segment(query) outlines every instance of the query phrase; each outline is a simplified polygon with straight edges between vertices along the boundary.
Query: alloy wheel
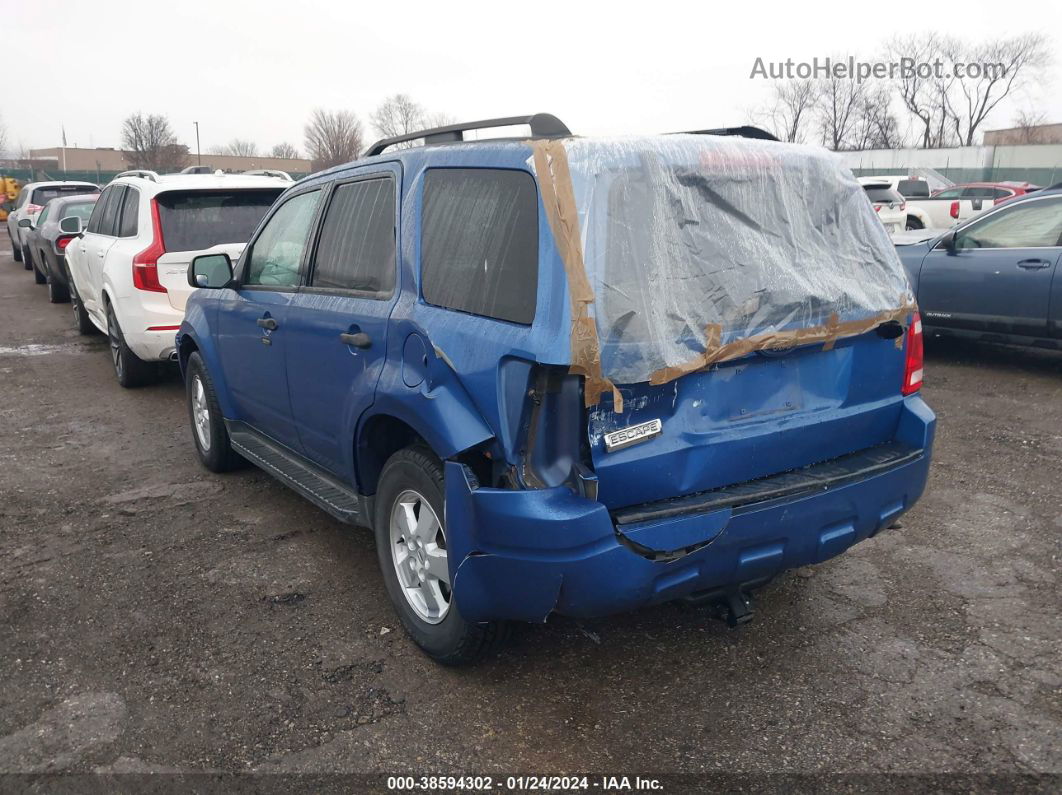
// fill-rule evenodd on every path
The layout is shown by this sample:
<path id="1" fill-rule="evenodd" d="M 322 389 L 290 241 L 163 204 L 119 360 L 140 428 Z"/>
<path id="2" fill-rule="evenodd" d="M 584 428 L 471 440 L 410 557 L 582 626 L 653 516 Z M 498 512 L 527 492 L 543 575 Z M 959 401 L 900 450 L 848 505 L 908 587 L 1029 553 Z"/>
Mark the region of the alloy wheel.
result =
<path id="1" fill-rule="evenodd" d="M 203 382 L 198 374 L 193 376 L 191 394 L 193 422 L 197 439 L 204 454 L 210 450 L 210 410 Z"/>
<path id="2" fill-rule="evenodd" d="M 445 537 L 441 522 L 427 500 L 416 491 L 406 490 L 399 495 L 391 509 L 390 524 L 391 557 L 400 587 L 407 602 L 421 620 L 431 624 L 438 624 L 447 616 L 451 601 L 451 591 Z"/>
<path id="3" fill-rule="evenodd" d="M 122 354 L 122 344 L 119 330 L 113 314 L 113 310 L 108 310 L 108 335 L 112 359 L 117 377 L 121 380 L 124 374 L 124 364 Z"/>

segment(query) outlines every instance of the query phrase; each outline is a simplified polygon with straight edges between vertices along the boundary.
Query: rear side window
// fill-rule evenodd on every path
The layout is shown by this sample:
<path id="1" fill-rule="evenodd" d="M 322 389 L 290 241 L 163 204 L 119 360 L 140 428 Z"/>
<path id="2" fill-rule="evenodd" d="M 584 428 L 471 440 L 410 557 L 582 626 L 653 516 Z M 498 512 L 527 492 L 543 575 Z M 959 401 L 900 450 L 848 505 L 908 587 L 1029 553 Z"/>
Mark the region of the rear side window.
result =
<path id="1" fill-rule="evenodd" d="M 115 188 L 109 187 L 104 190 L 94 206 L 92 213 L 87 224 L 86 231 L 90 233 L 99 233 L 102 218 L 108 202 L 115 192 Z"/>
<path id="2" fill-rule="evenodd" d="M 342 184 L 336 188 L 325 216 L 317 248 L 311 285 L 315 287 L 346 289 L 368 292 L 377 297 L 388 297 L 393 291 L 395 279 L 395 190 L 393 181 L 387 177 Z"/>
<path id="3" fill-rule="evenodd" d="M 117 223 L 125 191 L 125 186 L 115 186 L 111 188 L 112 194 L 107 198 L 98 232 L 102 235 L 113 236 L 117 235 Z"/>
<path id="4" fill-rule="evenodd" d="M 902 196 L 912 198 L 926 198 L 930 196 L 929 183 L 925 180 L 900 180 L 898 183 L 898 190 Z"/>
<path id="5" fill-rule="evenodd" d="M 67 186 L 52 186 L 37 188 L 33 190 L 32 203 L 43 205 L 55 198 L 74 195 L 99 193 L 100 189 L 95 186 L 83 185 Z"/>
<path id="6" fill-rule="evenodd" d="M 281 190 L 189 191 L 173 191 L 160 194 L 156 197 L 162 229 L 163 240 L 167 251 L 190 251 L 208 248 L 221 244 L 246 242 Z"/>
<path id="7" fill-rule="evenodd" d="M 128 187 L 123 201 L 120 219 L 120 223 L 118 235 L 121 237 L 136 237 L 138 230 L 139 191 L 133 187 Z"/>
<path id="8" fill-rule="evenodd" d="M 534 318 L 537 296 L 538 266 L 538 201 L 536 185 L 531 175 L 524 171 L 485 169 L 433 169 L 426 172 L 421 227 L 421 265 L 423 298 L 430 304 L 521 324 L 530 324 Z"/>
<path id="9" fill-rule="evenodd" d="M 868 185 L 864 187 L 868 197 L 871 202 L 881 202 L 898 203 L 903 201 L 903 197 L 899 193 L 888 186 L 882 186 Z"/>

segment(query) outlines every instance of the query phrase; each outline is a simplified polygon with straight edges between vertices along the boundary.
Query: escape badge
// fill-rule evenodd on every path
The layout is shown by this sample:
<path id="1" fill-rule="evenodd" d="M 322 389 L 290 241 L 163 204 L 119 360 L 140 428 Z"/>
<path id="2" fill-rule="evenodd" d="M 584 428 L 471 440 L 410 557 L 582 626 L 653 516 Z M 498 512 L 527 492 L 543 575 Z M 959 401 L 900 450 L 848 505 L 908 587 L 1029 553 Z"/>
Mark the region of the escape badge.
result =
<path id="1" fill-rule="evenodd" d="M 649 421 L 605 434 L 604 439 L 607 452 L 612 452 L 650 439 L 662 433 L 662 423 L 660 419 L 654 419 Z"/>

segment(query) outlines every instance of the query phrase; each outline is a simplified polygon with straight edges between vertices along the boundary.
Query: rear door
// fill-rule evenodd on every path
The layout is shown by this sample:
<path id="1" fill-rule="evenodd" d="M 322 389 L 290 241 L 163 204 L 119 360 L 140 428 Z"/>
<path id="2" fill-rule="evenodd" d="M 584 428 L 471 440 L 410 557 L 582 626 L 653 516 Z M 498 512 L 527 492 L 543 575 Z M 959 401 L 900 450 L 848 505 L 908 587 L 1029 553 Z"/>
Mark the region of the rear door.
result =
<path id="1" fill-rule="evenodd" d="M 165 191 L 155 198 L 165 251 L 158 259 L 159 279 L 173 308 L 182 311 L 193 288 L 187 283 L 187 267 L 193 257 L 204 252 L 228 254 L 234 262 L 238 259 L 245 244 L 282 190 L 278 189 L 232 189 Z"/>
<path id="2" fill-rule="evenodd" d="M 236 288 L 223 291 L 219 297 L 217 342 L 224 365 L 227 383 L 238 411 L 237 419 L 292 449 L 299 450 L 299 438 L 292 419 L 285 363 L 288 307 L 299 284 L 308 241 L 321 197 L 321 189 L 312 189 L 289 197 L 275 208 L 243 255 L 238 268 Z"/>
<path id="3" fill-rule="evenodd" d="M 396 166 L 386 170 L 374 169 L 333 185 L 313 251 L 307 282 L 292 298 L 285 325 L 287 371 L 293 414 L 296 418 L 304 454 L 326 470 L 353 482 L 353 430 L 360 415 L 371 405 L 386 355 L 388 319 L 397 296 L 396 279 L 397 205 L 399 173 Z"/>
<path id="4" fill-rule="evenodd" d="M 975 219 L 956 234 L 956 251 L 952 253 L 943 248 L 934 249 L 924 258 L 919 279 L 918 300 L 927 321 L 933 325 L 1034 336 L 1046 336 L 1052 281 L 1062 249 L 1062 196 L 1051 196 L 1028 200 L 1002 208 L 987 217 Z"/>

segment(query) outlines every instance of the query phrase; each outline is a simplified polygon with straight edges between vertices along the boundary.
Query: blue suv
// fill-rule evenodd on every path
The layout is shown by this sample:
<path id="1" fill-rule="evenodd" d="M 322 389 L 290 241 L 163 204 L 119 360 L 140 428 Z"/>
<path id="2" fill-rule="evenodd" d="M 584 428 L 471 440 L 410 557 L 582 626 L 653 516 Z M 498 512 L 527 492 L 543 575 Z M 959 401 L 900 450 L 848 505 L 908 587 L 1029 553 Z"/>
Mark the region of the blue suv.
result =
<path id="1" fill-rule="evenodd" d="M 200 255 L 188 268 L 194 291 L 177 338 L 196 450 L 205 467 L 220 473 L 250 460 L 342 521 L 373 528 L 386 589 L 407 632 L 429 655 L 444 663 L 467 662 L 482 653 L 511 621 L 544 621 L 552 613 L 588 618 L 681 598 L 723 606 L 732 624 L 750 617 L 748 593 L 787 568 L 821 562 L 888 527 L 920 497 L 926 481 L 936 419 L 917 393 L 922 381 L 922 332 L 903 266 L 858 182 L 824 150 L 776 142 L 752 127 L 633 138 L 579 138 L 553 116 L 541 114 L 442 127 L 378 142 L 358 161 L 311 176 L 287 190 L 270 209 L 235 265 L 224 255 Z M 464 140 L 470 129 L 529 127 L 524 137 Z"/>

